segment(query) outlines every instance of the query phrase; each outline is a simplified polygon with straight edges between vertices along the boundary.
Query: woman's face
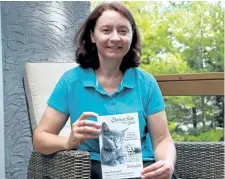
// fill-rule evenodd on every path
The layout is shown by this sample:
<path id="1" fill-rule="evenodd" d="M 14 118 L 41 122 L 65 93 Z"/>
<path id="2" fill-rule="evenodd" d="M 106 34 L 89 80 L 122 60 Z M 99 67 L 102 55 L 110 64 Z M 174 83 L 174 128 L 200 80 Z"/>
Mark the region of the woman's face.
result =
<path id="1" fill-rule="evenodd" d="M 98 19 L 96 23 L 96 25 L 94 29 L 94 32 L 91 32 L 91 38 L 92 42 L 96 44 L 98 52 L 99 60 L 121 60 L 121 62 L 123 58 L 127 53 L 129 51 L 132 40 L 133 33 L 132 32 L 132 28 L 130 23 L 129 20 L 117 12 L 112 10 L 107 10 L 102 13 L 102 14 Z"/>

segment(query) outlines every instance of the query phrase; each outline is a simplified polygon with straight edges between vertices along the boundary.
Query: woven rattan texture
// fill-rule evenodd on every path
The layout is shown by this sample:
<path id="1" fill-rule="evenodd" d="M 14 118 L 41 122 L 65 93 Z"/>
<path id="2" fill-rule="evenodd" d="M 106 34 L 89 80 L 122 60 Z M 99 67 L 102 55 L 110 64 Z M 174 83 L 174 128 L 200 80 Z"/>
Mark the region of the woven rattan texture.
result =
<path id="1" fill-rule="evenodd" d="M 184 179 L 224 179 L 224 142 L 181 142 L 176 144 L 177 154 L 176 171 L 179 178 Z M 29 163 L 28 172 L 28 179 L 90 179 L 90 155 L 88 152 L 80 151 L 64 151 L 51 155 L 43 155 L 39 153 L 35 152 L 32 153 Z"/>
<path id="2" fill-rule="evenodd" d="M 176 170 L 178 174 L 179 178 L 186 179 L 224 179 L 224 142 L 183 142 L 181 143 L 176 143 L 177 155 Z"/>
<path id="3" fill-rule="evenodd" d="M 39 153 L 35 152 L 32 153 L 29 163 L 28 172 L 28 179 L 43 179 L 47 178 L 56 179 L 90 179 L 90 155 L 88 152 L 82 151 L 77 151 L 71 150 L 73 151 L 62 151 L 55 154 L 49 155 L 43 155 Z"/>

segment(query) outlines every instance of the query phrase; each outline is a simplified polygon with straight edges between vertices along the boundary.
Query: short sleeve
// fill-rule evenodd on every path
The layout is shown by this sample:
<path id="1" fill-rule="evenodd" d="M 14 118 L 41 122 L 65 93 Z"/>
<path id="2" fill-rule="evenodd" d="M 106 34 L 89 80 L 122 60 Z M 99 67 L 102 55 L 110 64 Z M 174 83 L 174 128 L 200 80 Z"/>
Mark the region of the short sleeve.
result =
<path id="1" fill-rule="evenodd" d="M 166 107 L 161 91 L 157 82 L 153 76 L 151 86 L 148 97 L 147 108 L 147 115 L 150 115 L 161 111 L 165 109 Z"/>
<path id="2" fill-rule="evenodd" d="M 68 102 L 68 91 L 66 79 L 66 72 L 60 79 L 56 85 L 48 101 L 47 100 L 47 104 L 51 107 L 64 114 L 69 115 Z"/>

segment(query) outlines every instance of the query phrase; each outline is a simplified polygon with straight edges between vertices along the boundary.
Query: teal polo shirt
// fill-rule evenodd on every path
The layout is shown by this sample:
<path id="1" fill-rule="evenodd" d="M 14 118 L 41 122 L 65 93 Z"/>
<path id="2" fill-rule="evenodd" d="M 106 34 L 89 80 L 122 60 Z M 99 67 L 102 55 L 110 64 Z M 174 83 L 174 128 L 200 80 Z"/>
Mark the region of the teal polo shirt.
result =
<path id="1" fill-rule="evenodd" d="M 98 82 L 94 71 L 92 68 L 84 69 L 78 66 L 64 73 L 56 85 L 48 101 L 49 106 L 64 114 L 69 115 L 71 120 L 71 124 L 75 122 L 83 112 L 94 112 L 100 115 L 110 115 L 137 112 L 139 117 L 140 136 L 142 148 L 142 156 L 144 161 L 154 160 L 153 147 L 152 148 L 151 138 L 147 130 L 147 116 L 156 113 L 165 109 L 165 104 L 159 87 L 154 77 L 138 68 L 131 68 L 127 69 L 117 90 L 111 95 L 106 92 Z M 87 139 L 84 143 L 79 146 L 78 149 L 88 151 L 91 153 L 91 160 L 100 160 L 99 139 Z M 97 118 L 91 117 L 89 120 L 97 121 Z"/>

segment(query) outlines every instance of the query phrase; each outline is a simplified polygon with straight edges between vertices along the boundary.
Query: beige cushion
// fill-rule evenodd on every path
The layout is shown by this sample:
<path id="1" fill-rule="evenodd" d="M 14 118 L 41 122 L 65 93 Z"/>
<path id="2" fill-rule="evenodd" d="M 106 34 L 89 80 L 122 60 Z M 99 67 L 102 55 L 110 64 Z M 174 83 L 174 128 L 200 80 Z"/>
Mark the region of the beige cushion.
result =
<path id="1" fill-rule="evenodd" d="M 26 63 L 25 66 L 24 85 L 27 99 L 28 103 L 30 119 L 32 130 L 38 125 L 40 121 L 45 109 L 47 105 L 47 101 L 51 94 L 56 84 L 64 72 L 78 65 L 74 62 L 75 63 L 50 63 L 46 62 L 48 63 Z M 62 130 L 61 131 L 59 135 L 64 136 L 68 136 L 70 133 L 71 128 L 70 124 L 70 120 L 68 120 L 66 124 Z"/>

